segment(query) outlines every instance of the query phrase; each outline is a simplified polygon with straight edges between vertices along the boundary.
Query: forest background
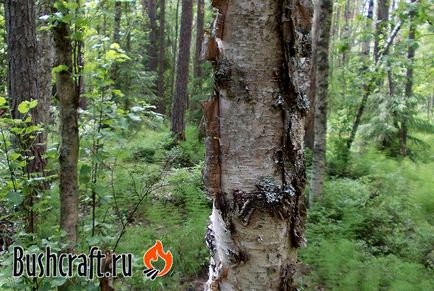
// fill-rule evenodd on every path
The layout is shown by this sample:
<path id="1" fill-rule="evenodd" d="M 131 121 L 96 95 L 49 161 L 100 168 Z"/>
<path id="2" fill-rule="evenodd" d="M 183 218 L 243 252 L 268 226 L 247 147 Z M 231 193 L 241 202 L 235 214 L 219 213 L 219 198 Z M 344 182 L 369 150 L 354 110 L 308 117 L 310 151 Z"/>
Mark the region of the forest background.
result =
<path id="1" fill-rule="evenodd" d="M 222 81 L 212 56 L 213 22 L 217 13 L 214 1 L 170 0 L 119 1 L 103 0 L 51 1 L 4 0 L 0 12 L 0 290 L 53 290 L 66 285 L 69 290 L 144 290 L 200 290 L 207 280 L 210 254 L 204 239 L 213 205 L 206 193 L 201 174 L 206 163 L 204 142 L 208 131 L 201 104 L 215 94 L 215 80 Z M 434 129 L 433 125 L 434 73 L 433 5 L 430 1 L 366 0 L 340 0 L 332 2 L 318 1 L 329 5 L 331 26 L 326 83 L 327 109 L 315 108 L 315 82 L 306 84 L 314 93 L 309 94 L 310 108 L 305 115 L 304 159 L 308 184 L 304 192 L 307 207 L 306 234 L 307 246 L 300 249 L 294 280 L 300 290 L 432 290 L 434 285 Z M 93 244 L 111 252 L 143 254 L 158 239 L 162 240 L 175 257 L 171 274 L 154 281 L 146 281 L 142 274 L 143 264 L 141 256 L 135 258 L 135 277 L 88 280 L 84 278 L 11 278 L 12 255 L 7 249 L 19 244 L 31 252 L 40 252 L 47 246 L 58 251 L 86 252 Z M 308 1 L 299 1 L 308 8 L 312 26 L 313 4 Z M 315 131 L 320 124 L 325 131 Z"/>

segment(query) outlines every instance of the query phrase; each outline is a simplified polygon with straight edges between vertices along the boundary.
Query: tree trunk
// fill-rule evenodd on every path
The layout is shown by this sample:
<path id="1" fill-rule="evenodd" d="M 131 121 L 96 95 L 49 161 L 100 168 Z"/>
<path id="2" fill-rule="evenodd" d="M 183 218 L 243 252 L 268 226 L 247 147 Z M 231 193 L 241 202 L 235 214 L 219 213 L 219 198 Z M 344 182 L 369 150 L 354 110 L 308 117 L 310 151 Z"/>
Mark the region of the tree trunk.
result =
<path id="1" fill-rule="evenodd" d="M 42 30 L 39 32 L 38 49 L 38 75 L 39 105 L 36 109 L 40 117 L 40 121 L 44 127 L 44 132 L 38 136 L 38 142 L 43 148 L 43 152 L 45 152 L 50 114 L 50 109 L 52 94 L 52 70 L 54 62 L 55 50 L 54 52 L 52 32 L 49 30 Z M 42 16 L 50 14 L 53 1 L 51 0 L 41 0 L 39 3 L 39 10 L 38 15 Z M 46 24 L 41 21 L 41 26 Z"/>
<path id="2" fill-rule="evenodd" d="M 413 78 L 413 69 L 415 53 L 415 44 L 416 24 L 414 23 L 414 19 L 416 15 L 415 7 L 412 7 L 410 13 L 410 24 L 408 36 L 407 61 L 408 62 L 406 74 L 405 95 L 405 110 L 402 117 L 401 124 L 399 132 L 400 152 L 403 157 L 408 155 L 407 141 L 408 135 L 408 123 L 411 106 L 409 100 L 412 96 Z M 417 0 L 413 0 L 412 3 L 413 3 Z"/>
<path id="3" fill-rule="evenodd" d="M 194 75 L 195 79 L 199 79 L 200 78 L 202 74 L 201 61 L 201 57 L 202 45 L 204 38 L 204 19 L 205 5 L 204 0 L 197 0 L 197 5 L 196 28 L 196 43 L 195 48 L 194 71 Z M 200 85 L 200 80 L 199 83 Z"/>
<path id="4" fill-rule="evenodd" d="M 43 111 L 45 105 L 44 98 L 40 96 L 38 85 L 38 54 L 36 38 L 35 8 L 34 1 L 30 0 L 20 1 L 7 0 L 4 2 L 5 12 L 5 18 L 7 34 L 8 74 L 8 96 L 11 114 L 11 118 L 24 120 L 25 116 L 19 112 L 18 107 L 23 101 L 38 100 L 38 106 L 31 110 L 32 124 L 38 125 L 46 121 L 47 113 Z M 17 144 L 18 150 L 22 152 L 22 157 L 26 159 L 27 164 L 25 169 L 29 179 L 33 173 L 39 173 L 39 176 L 43 176 L 46 162 L 43 156 L 45 152 L 46 134 L 38 132 L 34 139 L 29 136 L 17 136 Z M 30 233 L 35 231 L 35 215 L 33 209 L 34 200 L 36 195 L 37 188 L 44 188 L 44 185 L 33 185 L 24 203 L 28 209 L 27 218 L 27 229 Z"/>
<path id="5" fill-rule="evenodd" d="M 159 101 L 157 111 L 162 114 L 165 114 L 165 92 L 164 83 L 165 61 L 165 44 L 166 46 L 165 39 L 165 7 L 166 5 L 165 0 L 160 0 L 160 13 L 159 42 L 159 46 L 158 69 L 159 73 L 158 80 L 158 91 Z"/>
<path id="6" fill-rule="evenodd" d="M 303 158 L 303 118 L 308 106 L 306 92 L 309 85 L 308 75 L 310 53 L 311 7 L 305 7 L 310 2 L 265 0 L 252 6 L 252 2 L 247 0 L 233 1 L 213 1 L 214 7 L 219 10 L 208 44 L 207 60 L 213 60 L 216 95 L 211 101 L 204 103 L 207 136 L 206 143 L 206 163 L 204 173 L 204 180 L 209 194 L 214 201 L 207 238 L 207 242 L 212 255 L 206 290 L 295 290 L 293 279 L 297 257 L 297 248 L 304 243 L 303 234 L 305 170 Z"/>
<path id="7" fill-rule="evenodd" d="M 148 70 L 153 72 L 157 72 L 158 64 L 158 40 L 157 35 L 158 31 L 157 22 L 157 9 L 156 0 L 144 0 L 147 1 L 147 9 L 149 21 L 150 30 L 149 31 L 149 42 L 147 52 L 149 59 L 148 66 Z"/>
<path id="8" fill-rule="evenodd" d="M 176 87 L 172 110 L 172 119 L 171 130 L 175 135 L 178 140 L 185 140 L 185 126 L 184 117 L 188 96 L 188 86 L 189 68 L 190 50 L 192 27 L 192 14 L 193 0 L 183 0 L 182 5 L 181 20 L 178 61 L 177 62 Z"/>
<path id="9" fill-rule="evenodd" d="M 77 167 L 79 148 L 78 114 L 79 100 L 79 91 L 76 87 L 72 74 L 74 66 L 72 56 L 72 45 L 71 45 L 69 28 L 66 23 L 60 22 L 53 28 L 54 42 L 56 51 L 57 65 L 65 65 L 69 69 L 57 72 L 56 81 L 57 93 L 59 98 L 60 114 L 60 153 L 59 157 L 60 171 L 60 223 L 61 227 L 66 233 L 66 240 L 68 244 L 67 251 L 73 251 L 77 242 L 78 220 L 78 192 Z"/>
<path id="10" fill-rule="evenodd" d="M 171 91 L 170 89 L 171 94 L 171 98 L 173 99 L 174 93 L 174 89 L 176 70 L 176 64 L 178 49 L 177 44 L 178 46 L 178 41 L 179 21 L 179 12 L 180 0 L 177 0 L 176 9 L 176 13 L 175 11 L 176 16 L 175 23 L 175 38 L 173 42 L 172 52 L 173 54 L 172 62 L 171 79 Z"/>
<path id="11" fill-rule="evenodd" d="M 122 9 L 122 2 L 120 1 L 115 1 L 114 12 L 114 23 L 113 38 L 113 42 L 119 44 L 120 44 L 120 31 L 121 27 Z M 118 72 L 118 64 L 114 63 L 112 66 L 111 74 L 111 78 L 114 83 L 116 88 L 118 88 L 120 84 L 117 84 Z"/>
<path id="12" fill-rule="evenodd" d="M 374 56 L 375 62 L 378 62 L 379 54 L 381 47 L 382 49 L 380 41 L 385 41 L 385 33 L 387 24 L 386 21 L 388 21 L 389 17 L 389 0 L 380 0 L 377 2 L 376 9 L 376 16 L 375 29 L 374 52 Z"/>
<path id="13" fill-rule="evenodd" d="M 326 159 L 326 144 L 327 122 L 327 104 L 328 86 L 329 64 L 328 54 L 329 48 L 331 23 L 333 10 L 333 0 L 317 0 L 315 3 L 314 13 L 313 34 L 313 60 L 312 64 L 314 76 L 315 96 L 315 133 L 312 166 L 312 188 L 313 198 L 320 199 L 323 195 L 323 189 L 325 169 Z"/>

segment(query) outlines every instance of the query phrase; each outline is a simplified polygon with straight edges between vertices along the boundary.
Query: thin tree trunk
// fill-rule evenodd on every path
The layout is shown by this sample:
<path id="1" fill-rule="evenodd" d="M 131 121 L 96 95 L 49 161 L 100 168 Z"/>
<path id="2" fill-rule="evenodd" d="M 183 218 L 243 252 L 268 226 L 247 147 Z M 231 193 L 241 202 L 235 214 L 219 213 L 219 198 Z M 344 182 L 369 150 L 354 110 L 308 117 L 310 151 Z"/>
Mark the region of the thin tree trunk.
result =
<path id="1" fill-rule="evenodd" d="M 410 103 L 409 99 L 412 97 L 413 91 L 413 69 L 415 53 L 415 45 L 416 23 L 415 25 L 414 20 L 416 13 L 414 6 L 410 12 L 410 24 L 408 36 L 407 61 L 408 62 L 406 74 L 405 95 L 405 109 L 402 117 L 400 130 L 399 133 L 400 148 L 400 152 L 402 156 L 408 156 L 407 138 L 408 140 L 408 123 L 410 111 Z M 417 0 L 413 0 L 412 3 L 413 3 Z"/>
<path id="2" fill-rule="evenodd" d="M 328 54 L 330 38 L 331 21 L 333 10 L 333 0 L 315 0 L 313 31 L 313 63 L 315 94 L 315 132 L 312 167 L 312 191 L 314 198 L 319 199 L 323 197 L 323 189 L 326 161 L 326 144 L 327 122 L 327 105 L 328 85 L 329 65 Z"/>
<path id="3" fill-rule="evenodd" d="M 375 62 L 378 62 L 379 54 L 381 49 L 381 45 L 380 41 L 385 41 L 385 34 L 388 18 L 389 20 L 389 0 L 379 0 L 378 2 L 377 0 L 376 11 L 375 33 L 374 48 L 374 56 Z"/>
<path id="4" fill-rule="evenodd" d="M 204 21 L 205 5 L 204 0 L 197 0 L 197 5 L 196 28 L 196 44 L 195 48 L 194 71 L 194 75 L 195 79 L 199 79 L 202 75 L 201 58 L 202 45 L 204 38 Z M 200 84 L 200 80 L 199 83 L 197 84 Z"/>
<path id="5" fill-rule="evenodd" d="M 114 12 L 114 23 L 113 38 L 113 42 L 119 44 L 120 44 L 120 31 L 121 27 L 122 9 L 122 2 L 120 1 L 115 1 Z M 117 83 L 118 75 L 118 64 L 115 62 L 112 66 L 111 74 L 111 78 L 114 83 L 116 88 L 118 88 L 119 84 Z"/>
<path id="6" fill-rule="evenodd" d="M 175 31 L 175 39 L 174 39 L 172 51 L 173 55 L 172 61 L 171 80 L 171 97 L 173 100 L 174 96 L 174 89 L 176 70 L 176 64 L 178 49 L 177 44 L 178 46 L 178 41 L 179 21 L 179 12 L 180 0 L 177 0 L 176 8 Z"/>
<path id="7" fill-rule="evenodd" d="M 303 160 L 303 116 L 307 109 L 308 102 L 304 86 L 308 87 L 308 67 L 304 69 L 305 61 L 310 58 L 311 7 L 304 6 L 310 2 L 264 0 L 253 8 L 248 0 L 233 1 L 217 1 L 212 4 L 219 10 L 208 44 L 208 59 L 213 60 L 216 96 L 204 104 L 207 136 L 206 143 L 207 156 L 204 174 L 204 180 L 209 194 L 214 201 L 207 240 L 212 256 L 206 290 L 295 290 L 293 279 L 297 260 L 297 248 L 303 244 L 303 218 L 305 214 L 303 194 L 305 183 L 305 168 Z"/>
<path id="8" fill-rule="evenodd" d="M 165 45 L 166 47 L 165 38 L 165 11 L 166 5 L 165 0 L 160 0 L 160 13 L 159 17 L 160 21 L 159 34 L 159 46 L 158 69 L 158 93 L 159 99 L 158 108 L 158 112 L 165 115 L 165 92 L 164 83 L 165 61 Z"/>
<path id="9" fill-rule="evenodd" d="M 157 22 L 157 7 L 156 0 L 144 0 L 147 1 L 147 9 L 149 21 L 150 30 L 149 31 L 149 42 L 147 52 L 149 59 L 148 66 L 148 70 L 153 72 L 157 72 L 158 64 L 158 40 L 157 35 L 158 31 Z"/>
<path id="10" fill-rule="evenodd" d="M 33 0 L 19 1 L 7 0 L 4 2 L 5 12 L 5 18 L 7 35 L 8 61 L 8 94 L 11 116 L 14 119 L 23 119 L 26 117 L 18 111 L 18 107 L 23 101 L 38 100 L 38 104 L 36 108 L 31 110 L 32 122 L 36 126 L 46 121 L 46 113 L 42 111 L 46 105 L 39 92 L 38 83 L 38 54 L 36 38 L 35 7 Z M 45 174 L 44 172 L 46 161 L 43 156 L 45 152 L 46 137 L 45 133 L 38 133 L 34 139 L 29 136 L 17 136 L 17 144 L 18 150 L 22 152 L 22 157 L 26 159 L 27 164 L 25 170 L 30 180 L 32 174 L 37 173 L 41 176 Z M 24 203 L 28 209 L 27 218 L 27 228 L 29 232 L 35 232 L 35 217 L 33 206 L 37 188 L 44 188 L 43 185 L 33 186 Z"/>
<path id="11" fill-rule="evenodd" d="M 179 44 L 179 50 L 177 66 L 176 83 L 176 88 L 172 110 L 172 119 L 171 130 L 175 135 L 178 140 L 185 140 L 185 125 L 184 116 L 187 103 L 188 95 L 189 59 L 190 61 L 190 49 L 192 29 L 192 16 L 193 0 L 182 0 L 181 25 L 181 30 Z"/>
<path id="12" fill-rule="evenodd" d="M 60 153 L 59 157 L 60 171 L 60 221 L 61 229 L 66 232 L 67 251 L 73 251 L 77 242 L 78 222 L 78 190 L 77 167 L 79 148 L 78 113 L 79 101 L 79 89 L 77 90 L 72 74 L 74 65 L 72 55 L 72 47 L 69 28 L 66 23 L 60 22 L 53 28 L 54 42 L 56 51 L 57 65 L 65 65 L 69 69 L 57 72 L 56 81 L 57 93 L 59 98 L 60 114 Z"/>
<path id="13" fill-rule="evenodd" d="M 50 110 L 52 94 L 52 70 L 54 62 L 55 53 L 52 34 L 51 30 L 42 30 L 39 32 L 38 47 L 38 78 L 39 98 L 39 106 L 36 108 L 40 117 L 40 121 L 44 127 L 44 132 L 38 136 L 38 144 L 43 147 L 42 151 L 45 152 L 50 114 Z M 39 11 L 38 13 L 39 17 L 50 14 L 53 1 L 51 0 L 41 0 L 39 3 Z M 41 20 L 40 25 L 46 25 Z"/>

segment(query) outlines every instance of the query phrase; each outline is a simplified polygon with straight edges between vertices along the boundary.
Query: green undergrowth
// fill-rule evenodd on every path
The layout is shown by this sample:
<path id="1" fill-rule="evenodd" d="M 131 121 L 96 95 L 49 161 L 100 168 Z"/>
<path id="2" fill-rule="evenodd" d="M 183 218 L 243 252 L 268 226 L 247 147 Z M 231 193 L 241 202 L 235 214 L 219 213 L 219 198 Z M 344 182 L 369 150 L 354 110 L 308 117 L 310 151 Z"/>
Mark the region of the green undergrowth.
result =
<path id="1" fill-rule="evenodd" d="M 208 253 L 204 239 L 209 215 L 211 211 L 211 204 L 205 197 L 201 177 L 202 162 L 204 157 L 203 145 L 197 137 L 197 129 L 189 125 L 186 130 L 187 141 L 177 144 L 173 143 L 169 135 L 151 131 L 135 138 L 128 144 L 128 155 L 124 158 L 129 170 L 148 176 L 135 184 L 137 188 L 146 187 L 151 183 L 158 181 L 140 205 L 119 245 L 117 252 L 126 252 L 135 254 L 136 265 L 134 277 L 123 281 L 119 281 L 117 287 L 121 289 L 123 285 L 145 288 L 140 290 L 176 290 L 181 286 L 188 288 L 189 283 L 202 275 L 208 264 Z M 166 251 L 171 250 L 173 257 L 173 265 L 170 274 L 153 281 L 144 279 L 142 272 L 144 268 L 142 258 L 147 249 L 154 245 L 155 240 L 161 240 Z M 128 197 L 135 191 L 123 191 L 124 209 L 138 200 Z M 118 184 L 119 190 L 132 188 L 131 180 L 126 179 L 125 184 Z M 118 169 L 117 177 L 127 177 L 129 174 L 125 167 Z"/>
<path id="2" fill-rule="evenodd" d="M 308 247 L 302 250 L 300 258 L 307 265 L 308 273 L 304 278 L 303 290 L 313 290 L 322 288 L 332 290 L 433 290 L 434 284 L 434 180 L 432 174 L 434 170 L 434 160 L 429 157 L 419 162 L 414 162 L 408 159 L 399 159 L 388 157 L 376 150 L 369 150 L 362 154 L 354 154 L 348 172 L 352 178 L 330 178 L 325 185 L 325 192 L 322 201 L 317 202 L 308 211 L 307 235 Z"/>

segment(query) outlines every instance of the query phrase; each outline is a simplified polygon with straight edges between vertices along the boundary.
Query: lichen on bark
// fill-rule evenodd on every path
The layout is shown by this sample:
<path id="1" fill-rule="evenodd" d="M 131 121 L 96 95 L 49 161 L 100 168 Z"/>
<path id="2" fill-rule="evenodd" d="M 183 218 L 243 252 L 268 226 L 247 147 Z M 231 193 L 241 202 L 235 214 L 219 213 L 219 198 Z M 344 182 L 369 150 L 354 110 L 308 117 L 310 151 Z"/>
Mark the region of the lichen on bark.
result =
<path id="1" fill-rule="evenodd" d="M 218 106 L 218 114 L 215 118 L 219 128 L 218 149 L 207 143 L 207 158 L 205 178 L 215 165 L 219 170 L 218 188 L 204 180 L 209 191 L 213 193 L 213 206 L 207 238 L 212 257 L 206 290 L 290 290 L 294 288 L 292 279 L 297 261 L 296 249 L 303 244 L 303 222 L 305 214 L 303 192 L 306 180 L 303 156 L 303 118 L 308 107 L 307 90 L 309 81 L 311 6 L 301 1 L 255 1 L 251 0 L 229 1 L 213 1 L 216 18 L 207 41 L 207 59 L 213 63 L 215 75 L 215 96 L 213 100 Z"/>

